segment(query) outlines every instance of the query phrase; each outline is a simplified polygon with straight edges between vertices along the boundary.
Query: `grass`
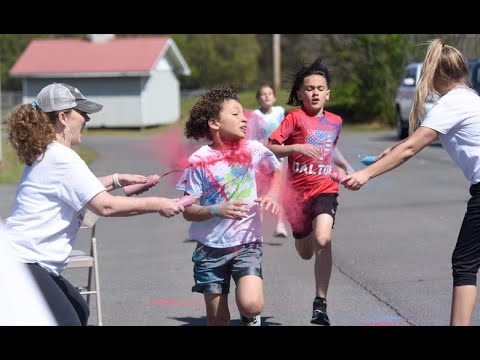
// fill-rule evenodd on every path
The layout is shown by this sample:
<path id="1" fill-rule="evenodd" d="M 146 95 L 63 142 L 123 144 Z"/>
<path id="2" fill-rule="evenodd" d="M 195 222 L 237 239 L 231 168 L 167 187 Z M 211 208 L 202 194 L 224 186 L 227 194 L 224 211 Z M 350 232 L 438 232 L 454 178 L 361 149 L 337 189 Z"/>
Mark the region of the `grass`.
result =
<path id="1" fill-rule="evenodd" d="M 24 167 L 18 160 L 18 158 L 10 144 L 6 140 L 2 140 L 2 160 L 0 163 L 0 184 L 13 184 L 18 183 L 19 180 Z"/>

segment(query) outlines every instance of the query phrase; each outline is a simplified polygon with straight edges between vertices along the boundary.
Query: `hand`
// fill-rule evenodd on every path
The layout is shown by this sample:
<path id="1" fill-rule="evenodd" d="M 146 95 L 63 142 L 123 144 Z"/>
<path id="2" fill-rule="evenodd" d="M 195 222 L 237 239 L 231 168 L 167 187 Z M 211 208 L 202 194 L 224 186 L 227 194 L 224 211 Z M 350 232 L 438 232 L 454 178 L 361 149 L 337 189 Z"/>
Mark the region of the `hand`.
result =
<path id="1" fill-rule="evenodd" d="M 135 184 L 143 184 L 147 182 L 147 177 L 142 175 L 134 174 L 118 174 L 118 178 L 121 185 L 124 186 Z"/>
<path id="2" fill-rule="evenodd" d="M 159 200 L 159 209 L 158 211 L 160 215 L 169 218 L 184 211 L 185 209 L 182 205 L 178 203 L 178 199 L 158 198 Z"/>
<path id="3" fill-rule="evenodd" d="M 360 189 L 363 185 L 367 183 L 370 178 L 369 177 L 366 173 L 365 170 L 361 170 L 357 172 L 355 172 L 347 176 L 342 182 L 345 188 L 355 191 Z"/>
<path id="4" fill-rule="evenodd" d="M 278 197 L 272 194 L 268 194 L 266 195 L 261 197 L 254 200 L 255 202 L 259 203 L 259 207 L 264 209 L 266 211 L 270 211 L 272 214 L 277 215 L 279 210 Z"/>
<path id="5" fill-rule="evenodd" d="M 321 161 L 321 158 L 319 149 L 315 146 L 311 144 L 295 144 L 295 151 L 307 156 L 308 156 L 314 159 Z"/>
<path id="6" fill-rule="evenodd" d="M 142 194 L 143 193 L 147 191 L 154 186 L 159 183 L 160 176 L 156 175 L 151 175 L 146 178 L 146 181 L 141 181 L 140 180 L 141 178 L 145 178 L 144 176 L 140 175 L 125 174 L 123 175 L 130 176 L 133 181 L 139 181 L 141 182 L 133 183 L 136 184 L 145 184 L 145 186 L 140 186 L 140 189 L 136 189 L 134 193 L 136 195 Z"/>
<path id="7" fill-rule="evenodd" d="M 217 206 L 218 216 L 229 219 L 234 219 L 236 220 L 248 217 L 249 208 L 245 206 L 249 204 L 245 202 L 237 200 L 226 202 L 219 204 L 213 206 Z"/>

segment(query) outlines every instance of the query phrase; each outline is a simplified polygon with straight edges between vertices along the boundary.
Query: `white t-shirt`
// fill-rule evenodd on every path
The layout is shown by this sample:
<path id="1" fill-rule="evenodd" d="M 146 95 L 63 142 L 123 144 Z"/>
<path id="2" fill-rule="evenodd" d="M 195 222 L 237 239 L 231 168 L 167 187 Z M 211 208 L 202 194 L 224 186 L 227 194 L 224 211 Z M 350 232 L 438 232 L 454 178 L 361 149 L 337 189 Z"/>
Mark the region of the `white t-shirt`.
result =
<path id="1" fill-rule="evenodd" d="M 440 133 L 440 139 L 441 143 L 445 149 L 462 170 L 468 181 L 472 184 L 480 183 L 480 98 L 477 93 L 472 90 L 458 87 L 452 90 L 438 100 L 427 114 L 421 125 L 432 129 Z"/>
<path id="2" fill-rule="evenodd" d="M 32 166 L 26 166 L 18 186 L 11 216 L 4 220 L 4 235 L 9 241 L 15 255 L 21 262 L 30 263 L 37 263 L 49 271 L 57 275 L 66 267 L 68 258 L 86 211 L 85 205 L 96 195 L 106 189 L 74 150 L 54 141 L 47 148 L 42 159 Z"/>
<path id="3" fill-rule="evenodd" d="M 285 117 L 285 111 L 283 107 L 279 106 L 273 106 L 271 113 L 265 114 L 259 109 L 256 109 L 252 112 L 258 117 L 254 117 L 251 121 L 252 123 L 249 122 L 248 126 L 252 128 L 250 135 L 250 139 L 255 140 L 260 140 L 267 139 L 279 125 Z"/>
<path id="4" fill-rule="evenodd" d="M 9 244 L 5 241 L 2 232 L 2 224 L 0 221 L 0 287 L 1 291 L 0 302 L 0 326 L 53 326 L 57 325 L 48 305 L 32 275 L 26 265 L 17 261 L 12 254 Z"/>
<path id="5" fill-rule="evenodd" d="M 279 167 L 279 162 L 271 151 L 257 141 L 245 140 L 239 149 L 228 151 L 220 151 L 214 150 L 208 145 L 203 146 L 189 157 L 190 167 L 185 170 L 177 184 L 177 189 L 200 197 L 200 205 L 207 206 L 233 200 L 241 200 L 247 202 L 250 209 L 248 216 L 240 220 L 227 219 L 219 217 L 214 217 L 208 220 L 199 222 L 192 222 L 189 231 L 189 238 L 200 242 L 210 247 L 223 248 L 262 240 L 261 221 L 258 205 L 254 200 L 258 197 L 257 192 L 256 177 L 262 174 L 269 174 Z"/>

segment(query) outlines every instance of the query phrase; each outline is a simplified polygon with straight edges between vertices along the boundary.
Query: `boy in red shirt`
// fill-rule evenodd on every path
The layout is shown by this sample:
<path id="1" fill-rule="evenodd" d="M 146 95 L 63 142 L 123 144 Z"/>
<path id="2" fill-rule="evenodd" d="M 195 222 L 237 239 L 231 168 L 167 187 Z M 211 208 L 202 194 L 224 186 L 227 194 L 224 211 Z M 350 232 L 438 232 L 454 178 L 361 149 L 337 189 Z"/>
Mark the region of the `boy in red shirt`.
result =
<path id="1" fill-rule="evenodd" d="M 278 158 L 288 156 L 288 175 L 289 189 L 282 190 L 284 209 L 291 226 L 296 248 L 302 259 L 309 260 L 315 253 L 315 263 L 314 267 L 316 288 L 316 297 L 314 301 L 311 323 L 322 325 L 331 325 L 326 310 L 326 297 L 331 274 L 332 264 L 331 235 L 338 203 L 338 183 L 332 180 L 337 165 L 348 174 L 354 171 L 336 147 L 342 125 L 342 117 L 324 110 L 324 105 L 330 95 L 330 77 L 328 69 L 323 65 L 321 58 L 317 58 L 312 64 L 301 66 L 294 74 L 292 87 L 287 104 L 301 107 L 289 112 L 277 129 L 269 137 L 269 146 Z M 287 190 L 292 192 L 286 195 Z"/>

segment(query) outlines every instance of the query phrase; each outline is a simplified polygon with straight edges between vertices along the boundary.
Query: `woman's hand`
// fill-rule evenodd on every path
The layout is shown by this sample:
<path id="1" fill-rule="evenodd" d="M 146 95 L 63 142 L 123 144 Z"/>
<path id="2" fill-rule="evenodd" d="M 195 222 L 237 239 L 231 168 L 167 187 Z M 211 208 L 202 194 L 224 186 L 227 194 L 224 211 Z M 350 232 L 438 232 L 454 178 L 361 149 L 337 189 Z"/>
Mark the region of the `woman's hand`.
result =
<path id="1" fill-rule="evenodd" d="M 365 170 L 362 170 L 355 172 L 346 176 L 346 177 L 342 182 L 342 183 L 346 189 L 357 191 L 355 190 L 359 190 L 362 186 L 366 184 L 370 178 L 367 174 Z"/>
<path id="2" fill-rule="evenodd" d="M 174 216 L 175 215 L 182 213 L 185 209 L 182 205 L 178 203 L 179 198 L 175 199 L 163 198 L 158 198 L 159 200 L 159 207 L 158 211 L 161 216 L 169 218 Z"/>
<path id="3" fill-rule="evenodd" d="M 143 184 L 147 182 L 147 177 L 142 175 L 136 174 L 118 174 L 118 179 L 121 185 L 124 186 L 135 184 Z"/>

